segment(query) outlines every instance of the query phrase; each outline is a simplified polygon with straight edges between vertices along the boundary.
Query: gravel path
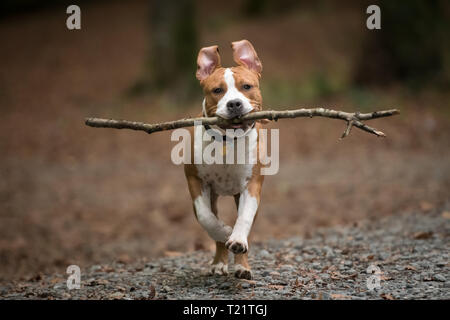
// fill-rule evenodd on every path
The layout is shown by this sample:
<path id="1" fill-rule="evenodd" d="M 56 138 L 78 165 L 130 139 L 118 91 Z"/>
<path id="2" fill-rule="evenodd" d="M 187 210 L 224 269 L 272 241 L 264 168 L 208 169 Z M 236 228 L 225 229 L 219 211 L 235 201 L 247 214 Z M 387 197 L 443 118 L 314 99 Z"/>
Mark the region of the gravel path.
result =
<path id="1" fill-rule="evenodd" d="M 262 244 L 255 244 L 251 249 L 250 261 L 254 272 L 254 280 L 236 280 L 231 272 L 229 276 L 208 276 L 207 271 L 208 262 L 213 253 L 201 251 L 181 256 L 160 259 L 145 263 L 128 264 L 114 263 L 106 265 L 95 265 L 86 270 L 81 270 L 81 290 L 67 290 L 65 274 L 47 275 L 28 280 L 0 285 L 0 299 L 7 299 L 450 299 L 450 271 L 449 256 L 450 204 L 426 214 L 418 213 L 392 216 L 374 222 L 366 221 L 354 226 L 318 230 L 308 239 L 296 238 L 268 241 Z M 368 277 L 379 277 L 381 287 L 370 291 L 367 286 Z M 367 268 L 371 265 L 379 266 L 382 274 L 367 274 Z"/>

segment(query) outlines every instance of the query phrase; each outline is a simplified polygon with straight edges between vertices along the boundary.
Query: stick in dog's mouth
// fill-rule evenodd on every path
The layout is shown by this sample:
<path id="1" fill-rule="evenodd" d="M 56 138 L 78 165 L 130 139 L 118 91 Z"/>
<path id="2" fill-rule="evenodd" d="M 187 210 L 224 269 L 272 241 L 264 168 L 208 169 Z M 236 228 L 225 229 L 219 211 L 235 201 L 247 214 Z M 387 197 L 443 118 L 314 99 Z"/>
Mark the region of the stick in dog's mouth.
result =
<path id="1" fill-rule="evenodd" d="M 349 135 L 351 127 L 356 127 L 362 130 L 380 137 L 385 137 L 384 133 L 367 125 L 362 121 L 397 115 L 401 112 L 396 109 L 370 112 L 372 113 L 347 112 L 322 108 L 318 108 L 306 109 L 304 108 L 292 110 L 276 111 L 272 110 L 253 112 L 243 116 L 244 120 L 225 121 L 219 117 L 215 117 L 207 118 L 203 117 L 197 118 L 188 118 L 167 122 L 151 124 L 139 122 L 123 120 L 92 118 L 85 118 L 85 124 L 92 127 L 103 128 L 128 129 L 144 131 L 149 134 L 161 131 L 194 126 L 198 122 L 202 122 L 209 125 L 219 125 L 238 124 L 247 121 L 251 122 L 256 121 L 262 122 L 264 121 L 303 117 L 313 118 L 314 117 L 323 117 L 342 120 L 347 122 L 347 127 L 341 139 Z"/>
<path id="2" fill-rule="evenodd" d="M 242 129 L 240 130 L 246 131 L 250 128 L 254 126 L 255 121 L 244 121 L 240 123 L 235 123 L 223 124 L 219 125 L 220 128 L 224 130 L 231 129 L 235 130 Z"/>

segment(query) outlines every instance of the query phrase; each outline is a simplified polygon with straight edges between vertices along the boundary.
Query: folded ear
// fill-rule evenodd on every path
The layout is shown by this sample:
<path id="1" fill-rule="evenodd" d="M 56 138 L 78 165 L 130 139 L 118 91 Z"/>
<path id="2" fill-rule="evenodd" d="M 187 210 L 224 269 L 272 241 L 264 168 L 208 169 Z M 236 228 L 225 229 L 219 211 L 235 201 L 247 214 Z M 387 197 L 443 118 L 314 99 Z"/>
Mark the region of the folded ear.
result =
<path id="1" fill-rule="evenodd" d="M 235 62 L 240 65 L 244 66 L 260 75 L 262 71 L 262 64 L 258 57 L 256 52 L 252 44 L 247 40 L 242 40 L 240 41 L 232 42 L 233 56 Z"/>
<path id="2" fill-rule="evenodd" d="M 220 57 L 218 49 L 218 46 L 211 46 L 209 47 L 205 47 L 200 50 L 198 55 L 197 62 L 197 70 L 196 75 L 197 79 L 201 81 L 205 79 L 210 75 L 211 75 L 216 68 L 220 67 Z"/>

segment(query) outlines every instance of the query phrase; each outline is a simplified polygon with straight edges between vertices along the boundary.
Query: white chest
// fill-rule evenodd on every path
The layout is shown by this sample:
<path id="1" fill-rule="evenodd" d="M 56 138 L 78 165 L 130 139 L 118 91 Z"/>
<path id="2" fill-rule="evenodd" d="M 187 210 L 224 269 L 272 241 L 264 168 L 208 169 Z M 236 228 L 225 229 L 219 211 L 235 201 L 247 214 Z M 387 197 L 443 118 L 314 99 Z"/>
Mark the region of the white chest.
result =
<path id="1" fill-rule="evenodd" d="M 251 177 L 252 173 L 253 165 L 245 165 L 213 164 L 210 165 L 205 164 L 201 165 L 197 165 L 198 175 L 201 180 L 202 180 L 203 184 L 211 186 L 217 195 L 234 195 L 240 193 L 245 190 L 247 184 Z"/>
<path id="2" fill-rule="evenodd" d="M 219 195 L 233 195 L 238 194 L 244 191 L 253 173 L 253 168 L 256 163 L 256 157 L 257 147 L 256 149 L 257 136 L 256 129 L 252 129 L 247 136 L 239 139 L 245 139 L 245 162 L 242 164 L 237 163 L 236 157 L 232 164 L 226 163 L 225 154 L 223 158 L 223 164 L 214 163 L 210 164 L 203 163 L 201 164 L 196 164 L 197 172 L 198 176 L 202 181 L 205 186 L 208 185 Z M 211 141 L 200 141 L 198 135 L 195 142 L 197 148 L 202 144 L 202 150 L 205 150 L 207 145 L 211 144 Z M 235 139 L 234 149 L 237 155 L 237 143 Z"/>

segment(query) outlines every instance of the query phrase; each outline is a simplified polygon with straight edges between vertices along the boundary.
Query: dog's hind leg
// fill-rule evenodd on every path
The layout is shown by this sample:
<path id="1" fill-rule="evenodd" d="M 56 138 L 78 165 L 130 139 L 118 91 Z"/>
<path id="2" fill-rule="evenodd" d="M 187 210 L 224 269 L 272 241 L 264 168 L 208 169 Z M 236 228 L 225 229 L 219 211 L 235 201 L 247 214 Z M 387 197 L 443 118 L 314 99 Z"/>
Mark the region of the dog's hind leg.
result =
<path id="1" fill-rule="evenodd" d="M 241 254 L 235 254 L 234 260 L 235 264 L 234 269 L 235 267 L 235 272 L 234 274 L 236 278 L 243 279 L 251 280 L 252 278 L 252 273 L 250 267 L 248 263 L 248 251 L 247 253 Z"/>
<path id="2" fill-rule="evenodd" d="M 223 242 L 220 242 L 216 241 L 216 252 L 210 268 L 210 274 L 227 275 L 228 273 L 228 250 Z"/>

